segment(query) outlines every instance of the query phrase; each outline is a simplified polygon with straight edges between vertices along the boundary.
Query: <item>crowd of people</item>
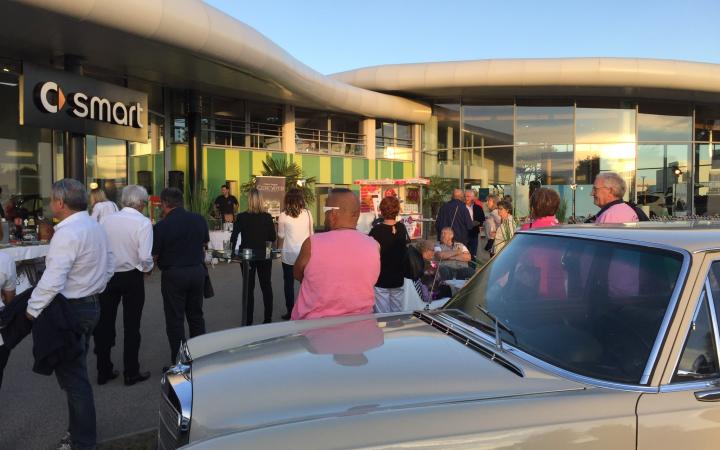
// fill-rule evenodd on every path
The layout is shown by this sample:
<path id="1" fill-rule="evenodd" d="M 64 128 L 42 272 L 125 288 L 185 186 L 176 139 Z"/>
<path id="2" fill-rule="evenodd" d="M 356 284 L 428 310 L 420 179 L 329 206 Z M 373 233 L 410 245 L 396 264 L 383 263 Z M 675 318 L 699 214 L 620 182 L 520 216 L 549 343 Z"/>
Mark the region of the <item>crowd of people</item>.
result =
<path id="1" fill-rule="evenodd" d="M 95 403 L 87 366 L 87 353 L 92 339 L 97 357 L 97 385 L 105 384 L 121 375 L 112 362 L 118 306 L 123 304 L 123 382 L 129 386 L 150 379 L 151 373 L 139 367 L 140 327 L 145 298 L 145 278 L 159 267 L 170 363 L 175 363 L 188 324 L 189 338 L 206 333 L 203 299 L 208 273 L 205 263 L 209 232 L 205 218 L 184 208 L 183 192 L 175 188 L 166 188 L 159 194 L 163 219 L 153 226 L 143 213 L 148 205 L 148 192 L 138 184 L 124 187 L 119 208 L 102 195 L 102 190 L 92 190 L 89 199 L 84 184 L 65 178 L 53 184 L 50 208 L 57 223 L 45 261 L 45 269 L 35 288 L 15 296 L 15 264 L 0 252 L 0 381 L 11 350 L 29 334 L 33 335 L 34 372 L 54 375 L 67 396 L 69 420 L 67 435 L 62 439 L 60 448 L 96 448 Z M 401 202 L 394 196 L 384 197 L 379 206 L 381 218 L 367 236 L 356 229 L 361 210 L 357 195 L 349 189 L 332 189 L 323 208 L 325 231 L 317 234 L 301 190 L 291 189 L 286 193 L 284 209 L 276 223 L 264 209 L 260 191 L 252 188 L 247 195 L 248 210 L 236 215 L 239 203 L 225 186 L 215 203 L 224 218 L 233 222 L 232 248 L 249 249 L 260 254 L 275 242 L 282 251 L 283 286 L 286 310 L 283 319 L 299 320 L 357 314 L 400 312 L 404 309 L 405 279 L 419 280 L 430 271 L 445 280 L 472 276 L 483 229 L 486 242 L 484 249 L 492 256 L 506 246 L 516 232 L 511 198 L 489 195 L 482 204 L 472 190 L 454 189 L 451 200 L 440 208 L 436 222 L 437 242 L 422 240 L 411 244 L 406 226 L 397 220 Z M 593 220 L 599 224 L 644 220 L 640 209 L 622 200 L 626 190 L 625 180 L 613 172 L 598 175 L 591 193 L 600 210 Z M 559 225 L 555 216 L 561 201 L 555 189 L 538 187 L 530 198 L 531 215 L 521 228 L 525 230 Z M 265 324 L 273 320 L 272 259 L 249 261 L 250 297 L 245 313 L 251 322 L 254 312 L 254 280 L 257 273 L 263 297 Z M 295 281 L 300 282 L 299 294 L 295 300 Z"/>

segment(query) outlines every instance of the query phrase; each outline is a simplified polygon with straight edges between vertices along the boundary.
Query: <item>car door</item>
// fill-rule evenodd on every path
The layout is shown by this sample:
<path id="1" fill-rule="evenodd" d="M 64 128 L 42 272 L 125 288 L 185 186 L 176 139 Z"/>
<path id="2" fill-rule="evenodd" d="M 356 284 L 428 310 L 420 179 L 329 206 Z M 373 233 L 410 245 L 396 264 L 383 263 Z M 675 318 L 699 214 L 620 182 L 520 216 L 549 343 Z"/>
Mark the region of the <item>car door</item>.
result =
<path id="1" fill-rule="evenodd" d="M 681 329 L 678 344 L 682 344 L 682 351 L 673 366 L 673 371 L 656 393 L 645 393 L 639 398 L 637 409 L 638 431 L 638 448 L 643 450 L 674 449 L 710 450 L 720 448 L 720 356 L 718 345 L 718 321 L 720 301 L 720 260 L 717 256 L 706 264 L 700 291 L 688 312 L 692 314 L 689 325 Z M 672 339 L 668 338 L 665 345 L 673 345 Z"/>

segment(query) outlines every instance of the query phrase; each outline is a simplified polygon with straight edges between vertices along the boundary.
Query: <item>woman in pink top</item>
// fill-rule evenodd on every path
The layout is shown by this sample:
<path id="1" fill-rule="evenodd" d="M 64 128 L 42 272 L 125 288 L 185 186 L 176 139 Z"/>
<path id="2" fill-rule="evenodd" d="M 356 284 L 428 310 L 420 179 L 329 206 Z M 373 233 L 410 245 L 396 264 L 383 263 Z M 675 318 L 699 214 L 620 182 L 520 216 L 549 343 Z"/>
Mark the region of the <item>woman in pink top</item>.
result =
<path id="1" fill-rule="evenodd" d="M 295 278 L 301 282 L 300 291 L 291 316 L 292 320 L 309 319 L 356 314 L 371 314 L 375 303 L 375 294 L 374 287 L 380 272 L 380 251 L 378 243 L 372 238 L 355 229 L 359 215 L 359 200 L 349 189 L 334 189 L 327 200 L 325 210 L 325 225 L 330 231 L 312 235 L 303 244 L 293 269 Z"/>
<path id="2" fill-rule="evenodd" d="M 538 295 L 542 298 L 565 298 L 565 280 L 561 277 L 564 272 L 560 266 L 561 256 L 554 254 L 562 250 L 548 247 L 531 248 L 523 259 L 525 263 L 536 268 L 539 272 L 539 278 Z M 558 222 L 555 216 L 559 207 L 560 199 L 559 195 L 555 190 L 547 188 L 539 188 L 534 193 L 530 200 L 533 220 L 529 223 L 522 225 L 521 230 L 525 230 L 556 226 Z"/>
<path id="3" fill-rule="evenodd" d="M 521 230 L 526 230 L 536 228 L 555 226 L 559 224 L 555 216 L 559 207 L 560 201 L 559 195 L 555 190 L 547 188 L 538 188 L 533 194 L 530 200 L 532 221 L 521 226 Z"/>

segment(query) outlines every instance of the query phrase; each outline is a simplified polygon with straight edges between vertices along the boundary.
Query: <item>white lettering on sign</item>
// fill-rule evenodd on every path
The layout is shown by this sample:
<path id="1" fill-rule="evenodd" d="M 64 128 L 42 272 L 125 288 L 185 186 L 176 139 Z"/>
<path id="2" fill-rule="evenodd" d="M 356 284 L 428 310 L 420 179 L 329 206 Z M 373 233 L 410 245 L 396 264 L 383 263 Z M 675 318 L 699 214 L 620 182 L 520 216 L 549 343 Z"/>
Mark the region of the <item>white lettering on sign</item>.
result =
<path id="1" fill-rule="evenodd" d="M 118 125 L 139 128 L 145 127 L 141 121 L 141 114 L 144 110 L 139 102 L 126 105 L 121 102 L 112 102 L 108 99 L 96 96 L 89 97 L 85 93 L 77 92 L 69 95 L 71 106 L 70 114 L 75 117 L 100 121 Z M 60 87 L 55 82 L 49 81 L 42 84 L 40 88 L 40 103 L 45 112 L 56 113 L 60 111 L 65 104 L 65 95 Z M 51 100 L 51 95 L 56 98 Z"/>

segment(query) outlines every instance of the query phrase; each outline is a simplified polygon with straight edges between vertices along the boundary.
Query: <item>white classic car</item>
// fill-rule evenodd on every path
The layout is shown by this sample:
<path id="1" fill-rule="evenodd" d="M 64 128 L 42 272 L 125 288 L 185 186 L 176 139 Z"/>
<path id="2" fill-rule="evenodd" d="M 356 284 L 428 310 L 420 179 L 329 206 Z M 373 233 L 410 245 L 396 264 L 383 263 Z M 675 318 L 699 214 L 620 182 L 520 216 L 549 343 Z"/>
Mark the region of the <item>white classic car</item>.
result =
<path id="1" fill-rule="evenodd" d="M 693 449 L 720 449 L 720 373 L 718 347 L 718 307 L 720 303 L 720 230 L 701 226 L 661 226 L 648 224 L 607 227 L 592 226 L 558 227 L 520 233 L 440 310 L 291 322 L 229 330 L 191 339 L 181 351 L 180 362 L 163 377 L 159 443 L 161 448 L 224 449 L 338 448 L 509 449 Z"/>

